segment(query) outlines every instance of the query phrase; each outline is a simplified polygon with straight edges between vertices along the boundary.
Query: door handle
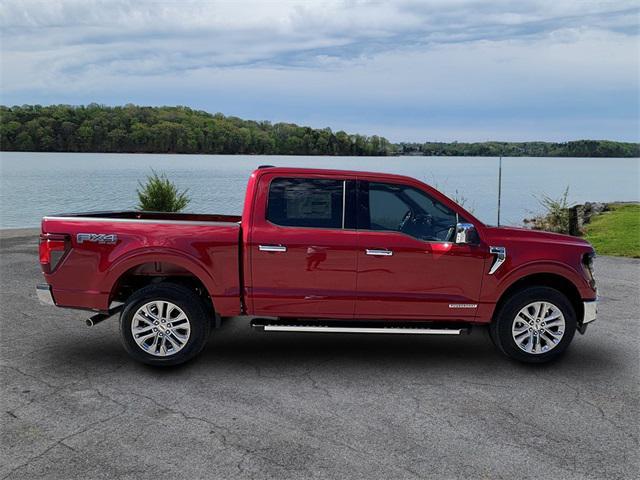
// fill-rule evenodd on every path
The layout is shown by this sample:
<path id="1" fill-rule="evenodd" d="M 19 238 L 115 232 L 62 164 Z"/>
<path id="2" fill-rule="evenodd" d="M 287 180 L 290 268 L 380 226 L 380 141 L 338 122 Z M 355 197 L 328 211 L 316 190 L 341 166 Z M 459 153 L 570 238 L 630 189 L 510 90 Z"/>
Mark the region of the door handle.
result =
<path id="1" fill-rule="evenodd" d="M 287 251 L 287 247 L 282 245 L 259 245 L 259 251 L 272 252 L 285 252 Z"/>
<path id="2" fill-rule="evenodd" d="M 393 255 L 393 251 L 385 249 L 366 249 L 366 255 L 379 256 L 391 256 Z"/>

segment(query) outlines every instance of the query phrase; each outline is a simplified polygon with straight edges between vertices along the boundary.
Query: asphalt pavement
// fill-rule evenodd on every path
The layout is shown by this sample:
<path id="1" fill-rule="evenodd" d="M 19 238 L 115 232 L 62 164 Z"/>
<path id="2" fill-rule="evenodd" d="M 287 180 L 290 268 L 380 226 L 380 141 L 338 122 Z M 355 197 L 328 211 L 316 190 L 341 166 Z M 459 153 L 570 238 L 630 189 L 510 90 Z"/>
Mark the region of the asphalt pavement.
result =
<path id="1" fill-rule="evenodd" d="M 599 317 L 584 336 L 577 334 L 567 354 L 552 364 L 533 366 L 510 361 L 496 351 L 482 328 L 462 337 L 263 333 L 250 330 L 247 319 L 231 319 L 213 334 L 205 351 L 191 363 L 170 369 L 151 368 L 131 361 L 120 344 L 116 317 L 91 328 L 85 326 L 86 313 L 39 305 L 33 287 L 42 280 L 37 259 L 37 231 L 0 231 L 0 426 L 1 430 L 0 479 L 147 479 L 180 478 L 369 479 L 456 478 L 519 479 L 635 479 L 639 476 L 640 260 L 600 257 L 595 263 L 601 298 Z"/>

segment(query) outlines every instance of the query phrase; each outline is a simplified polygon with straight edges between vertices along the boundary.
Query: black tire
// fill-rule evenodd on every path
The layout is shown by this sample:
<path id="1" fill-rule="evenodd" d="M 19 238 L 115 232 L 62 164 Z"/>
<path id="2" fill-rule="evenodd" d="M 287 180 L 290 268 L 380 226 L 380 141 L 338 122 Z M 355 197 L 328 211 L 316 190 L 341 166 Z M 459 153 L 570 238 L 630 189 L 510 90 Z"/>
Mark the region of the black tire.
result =
<path id="1" fill-rule="evenodd" d="M 491 338 L 498 349 L 507 356 L 519 361 L 529 363 L 542 363 L 550 361 L 558 357 L 564 353 L 573 339 L 577 327 L 576 314 L 571 303 L 565 295 L 559 291 L 549 287 L 530 287 L 517 292 L 504 302 L 497 312 L 490 327 Z M 546 351 L 539 353 L 530 353 L 519 347 L 514 338 L 512 331 L 513 326 L 519 312 L 527 306 L 535 302 L 546 302 L 551 304 L 561 311 L 565 323 L 562 337 L 559 342 Z M 550 345 L 545 339 L 544 346 Z"/>
<path id="2" fill-rule="evenodd" d="M 149 365 L 160 366 L 169 366 L 181 364 L 196 356 L 204 347 L 209 336 L 211 328 L 211 322 L 204 304 L 200 298 L 191 290 L 183 286 L 170 283 L 161 283 L 147 286 L 137 291 L 128 299 L 120 316 L 120 333 L 122 342 L 129 355 L 136 360 Z M 188 340 L 182 343 L 176 353 L 159 356 L 149 353 L 136 343 L 132 330 L 132 323 L 137 310 L 152 301 L 161 301 L 170 302 L 179 308 L 186 316 L 190 329 Z M 172 337 L 178 344 L 177 337 Z"/>

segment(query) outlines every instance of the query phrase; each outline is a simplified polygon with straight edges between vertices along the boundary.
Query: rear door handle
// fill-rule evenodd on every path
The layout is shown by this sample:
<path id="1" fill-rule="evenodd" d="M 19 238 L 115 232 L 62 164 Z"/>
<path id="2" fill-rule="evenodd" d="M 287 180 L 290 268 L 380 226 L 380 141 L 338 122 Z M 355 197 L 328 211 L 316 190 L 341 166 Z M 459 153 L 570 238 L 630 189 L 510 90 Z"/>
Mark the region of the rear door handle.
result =
<path id="1" fill-rule="evenodd" d="M 270 252 L 285 252 L 287 251 L 287 247 L 282 245 L 259 245 L 259 251 Z"/>
<path id="2" fill-rule="evenodd" d="M 383 249 L 366 249 L 366 255 L 379 256 L 392 256 L 393 252 L 391 250 Z"/>

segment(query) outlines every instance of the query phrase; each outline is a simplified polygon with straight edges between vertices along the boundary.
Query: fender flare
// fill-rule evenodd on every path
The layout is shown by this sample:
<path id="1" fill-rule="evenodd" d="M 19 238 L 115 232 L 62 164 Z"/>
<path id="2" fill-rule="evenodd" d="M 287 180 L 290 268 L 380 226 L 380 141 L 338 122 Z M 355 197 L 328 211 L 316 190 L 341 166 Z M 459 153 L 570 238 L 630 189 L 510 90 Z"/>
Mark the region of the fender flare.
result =
<path id="1" fill-rule="evenodd" d="M 584 279 L 574 269 L 561 262 L 545 260 L 540 261 L 535 261 L 524 264 L 509 272 L 499 283 L 494 293 L 495 302 L 490 311 L 490 317 L 493 317 L 497 307 L 502 301 L 506 292 L 518 282 L 528 277 L 536 275 L 551 275 L 562 278 L 573 287 L 581 298 L 582 294 Z"/>
<path id="2" fill-rule="evenodd" d="M 105 290 L 109 292 L 109 301 L 112 299 L 113 292 L 122 276 L 129 270 L 142 264 L 158 262 L 174 264 L 185 269 L 198 279 L 205 287 L 212 300 L 215 299 L 215 294 L 219 289 L 219 285 L 211 275 L 205 266 L 197 259 L 179 251 L 165 248 L 146 247 L 143 249 L 138 249 L 130 252 L 115 263 L 105 272 L 104 280 Z"/>

